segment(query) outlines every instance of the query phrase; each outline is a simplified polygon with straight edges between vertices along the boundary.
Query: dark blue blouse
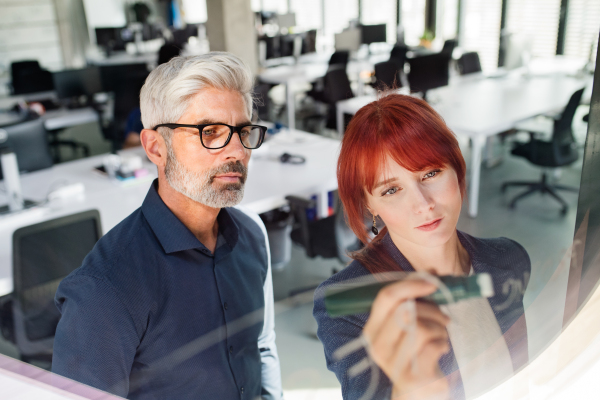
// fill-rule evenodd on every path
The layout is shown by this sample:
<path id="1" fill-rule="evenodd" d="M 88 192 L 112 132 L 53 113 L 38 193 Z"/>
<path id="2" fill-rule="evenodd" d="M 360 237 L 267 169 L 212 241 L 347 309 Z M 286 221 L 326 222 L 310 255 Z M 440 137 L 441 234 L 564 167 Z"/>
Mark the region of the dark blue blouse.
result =
<path id="1" fill-rule="evenodd" d="M 214 256 L 167 207 L 159 196 L 155 181 L 141 207 L 101 238 L 80 267 L 61 282 L 55 300 L 62 315 L 55 337 L 52 371 L 61 375 L 120 396 L 135 399 L 255 399 L 258 395 L 277 399 L 281 396 L 280 376 L 272 322 L 267 326 L 265 320 L 272 320 L 272 292 L 265 296 L 264 286 L 271 285 L 267 247 L 263 230 L 251 217 L 236 209 L 222 209 L 218 215 L 219 233 Z M 265 305 L 271 312 L 265 319 Z"/>
<path id="2" fill-rule="evenodd" d="M 492 276 L 495 293 L 488 301 L 497 319 L 510 353 L 515 372 L 527 363 L 528 357 L 527 333 L 524 314 L 523 294 L 528 282 L 531 268 L 529 256 L 523 247 L 514 241 L 506 238 L 488 239 L 479 239 L 457 230 L 459 239 L 469 255 L 475 273 L 488 273 Z M 337 349 L 360 336 L 368 318 L 369 313 L 335 318 L 329 317 L 326 311 L 323 298 L 326 288 L 352 279 L 371 274 L 359 261 L 353 261 L 349 266 L 320 285 L 316 291 L 313 314 L 318 324 L 318 336 L 323 344 L 328 368 L 335 373 L 342 386 L 343 399 L 360 399 L 371 383 L 371 373 L 379 377 L 373 399 L 389 399 L 391 395 L 391 383 L 385 374 L 375 365 L 351 379 L 347 373 L 350 368 L 368 355 L 364 349 L 351 354 L 341 360 L 334 359 L 332 355 Z M 440 368 L 445 375 L 450 377 L 451 397 L 456 400 L 465 398 L 457 363 L 452 349 L 440 359 Z M 403 271 L 414 271 L 413 267 L 397 248 L 387 233 L 381 243 Z"/>

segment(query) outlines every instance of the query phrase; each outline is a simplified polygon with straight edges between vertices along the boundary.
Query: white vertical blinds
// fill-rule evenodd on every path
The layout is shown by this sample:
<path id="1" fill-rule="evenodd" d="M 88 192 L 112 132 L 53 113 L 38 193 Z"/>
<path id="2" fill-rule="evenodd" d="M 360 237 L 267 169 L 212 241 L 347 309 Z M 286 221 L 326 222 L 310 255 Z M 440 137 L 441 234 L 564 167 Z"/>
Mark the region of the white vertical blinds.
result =
<path id="1" fill-rule="evenodd" d="M 362 0 L 361 5 L 361 23 L 367 25 L 382 24 L 386 23 L 386 34 L 387 42 L 394 44 L 396 41 L 397 17 L 397 0 Z"/>
<path id="2" fill-rule="evenodd" d="M 260 0 L 261 7 L 262 7 L 261 11 L 267 11 L 276 12 L 279 14 L 286 14 L 288 11 L 288 4 L 287 0 Z"/>
<path id="3" fill-rule="evenodd" d="M 353 19 L 358 19 L 358 0 L 324 0 L 325 14 L 325 20 L 324 35 L 332 40 L 335 34 L 340 32 L 349 25 L 349 21 Z"/>
<path id="4" fill-rule="evenodd" d="M 600 29 L 600 0 L 569 0 L 569 5 L 567 15 L 565 45 L 564 54 L 568 56 L 580 58 L 587 60 L 592 52 L 592 60 L 595 60 Z"/>
<path id="5" fill-rule="evenodd" d="M 401 22 L 404 29 L 404 35 L 406 44 L 410 46 L 415 46 L 419 44 L 420 38 L 423 35 L 425 27 L 425 8 L 426 0 L 402 0 L 401 5 L 402 8 L 401 13 Z"/>
<path id="6" fill-rule="evenodd" d="M 558 35 L 558 29 L 560 13 L 560 0 L 504 0 L 508 1 L 507 5 L 506 32 L 529 38 L 532 40 L 532 57 L 551 57 L 555 55 Z"/>
<path id="7" fill-rule="evenodd" d="M 296 15 L 296 26 L 299 30 L 322 29 L 322 2 L 327 0 L 291 0 L 291 8 L 290 12 L 294 12 Z"/>
<path id="8" fill-rule="evenodd" d="M 450 39 L 456 39 L 457 34 L 458 16 L 458 0 L 437 0 L 436 21 L 436 38 L 440 42 Z"/>
<path id="9" fill-rule="evenodd" d="M 489 71 L 497 69 L 501 20 L 501 0 L 462 0 L 462 18 L 460 37 L 460 46 L 466 51 L 478 51 L 483 71 Z"/>

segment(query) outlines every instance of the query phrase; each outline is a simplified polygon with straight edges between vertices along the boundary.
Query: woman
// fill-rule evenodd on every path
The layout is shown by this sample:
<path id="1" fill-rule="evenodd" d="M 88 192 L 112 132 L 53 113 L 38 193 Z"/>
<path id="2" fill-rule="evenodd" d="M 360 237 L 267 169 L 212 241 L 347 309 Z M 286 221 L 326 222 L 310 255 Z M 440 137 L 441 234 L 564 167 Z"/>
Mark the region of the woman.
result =
<path id="1" fill-rule="evenodd" d="M 471 398 L 508 377 L 528 361 L 526 328 L 522 301 L 530 270 L 530 260 L 524 248 L 510 239 L 478 239 L 456 229 L 465 190 L 465 163 L 455 137 L 437 113 L 424 101 L 408 96 L 389 94 L 364 107 L 353 117 L 344 136 L 338 164 L 339 195 L 345 207 L 348 224 L 366 247 L 353 255 L 354 262 L 322 284 L 315 293 L 314 315 L 318 323 L 318 335 L 324 347 L 328 368 L 336 373 L 345 399 L 372 398 Z M 494 297 L 469 300 L 447 306 L 444 313 L 431 303 L 414 300 L 434 292 L 437 286 L 422 280 L 406 280 L 389 285 L 380 291 L 369 313 L 338 318 L 328 317 L 323 298 L 326 289 L 347 281 L 386 271 L 425 272 L 435 275 L 466 275 L 485 272 L 492 276 L 495 292 Z M 414 303 L 414 336 L 398 320 L 398 309 Z M 366 345 L 357 351 L 345 351 L 357 338 Z M 373 240 L 364 228 L 365 217 L 373 220 Z M 378 231 L 377 220 L 384 222 L 385 227 Z M 365 360 L 371 360 L 368 368 Z"/>

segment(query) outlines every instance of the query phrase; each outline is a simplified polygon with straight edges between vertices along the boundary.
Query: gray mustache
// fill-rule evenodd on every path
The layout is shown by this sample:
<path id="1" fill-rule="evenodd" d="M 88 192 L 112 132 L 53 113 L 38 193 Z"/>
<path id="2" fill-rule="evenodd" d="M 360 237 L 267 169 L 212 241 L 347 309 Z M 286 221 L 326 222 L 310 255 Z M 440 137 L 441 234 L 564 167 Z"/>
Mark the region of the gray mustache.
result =
<path id="1" fill-rule="evenodd" d="M 216 175 L 224 174 L 229 173 L 237 173 L 241 174 L 240 182 L 243 184 L 245 183 L 247 176 L 247 168 L 239 161 L 234 162 L 230 162 L 222 165 L 212 170 L 210 174 L 210 183 L 213 182 Z"/>

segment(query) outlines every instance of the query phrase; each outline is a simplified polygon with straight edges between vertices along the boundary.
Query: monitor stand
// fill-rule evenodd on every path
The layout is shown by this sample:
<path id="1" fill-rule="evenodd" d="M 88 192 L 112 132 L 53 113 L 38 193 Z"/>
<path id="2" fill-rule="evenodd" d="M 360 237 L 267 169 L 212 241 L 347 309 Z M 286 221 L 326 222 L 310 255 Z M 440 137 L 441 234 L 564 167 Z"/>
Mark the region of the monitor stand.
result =
<path id="1" fill-rule="evenodd" d="M 9 205 L 4 205 L 0 206 L 0 216 L 7 215 L 11 213 L 12 212 L 17 213 L 39 205 L 39 202 L 37 202 L 30 200 L 25 199 L 23 202 L 24 204 L 23 208 L 19 210 L 13 211 L 10 210 Z"/>

